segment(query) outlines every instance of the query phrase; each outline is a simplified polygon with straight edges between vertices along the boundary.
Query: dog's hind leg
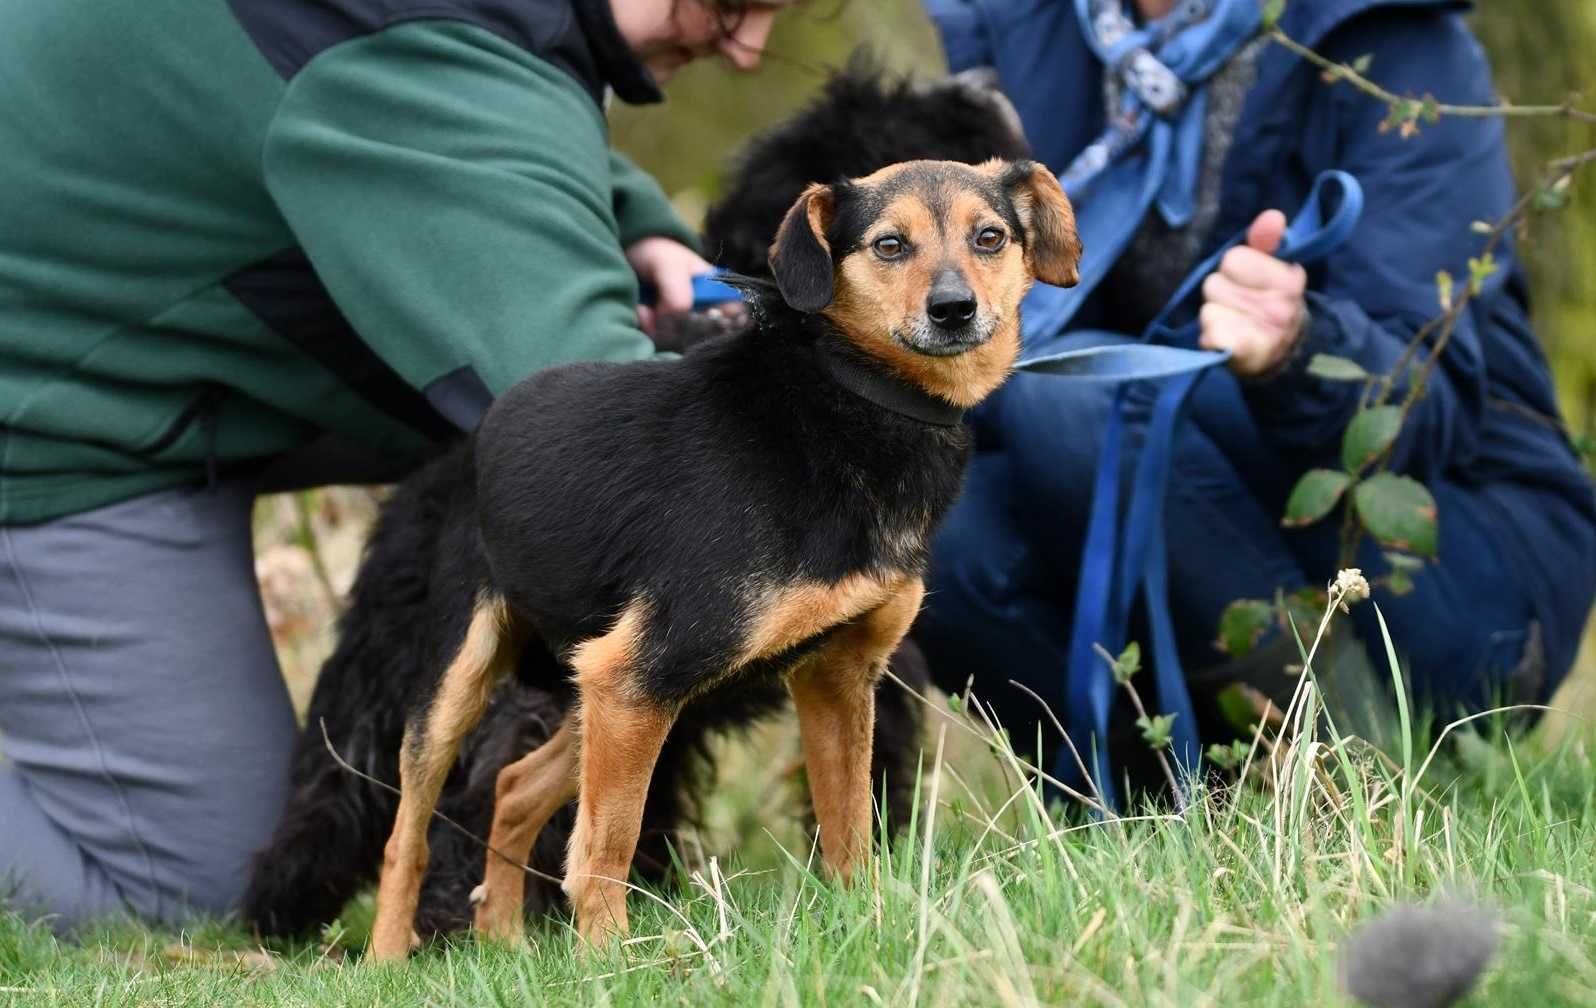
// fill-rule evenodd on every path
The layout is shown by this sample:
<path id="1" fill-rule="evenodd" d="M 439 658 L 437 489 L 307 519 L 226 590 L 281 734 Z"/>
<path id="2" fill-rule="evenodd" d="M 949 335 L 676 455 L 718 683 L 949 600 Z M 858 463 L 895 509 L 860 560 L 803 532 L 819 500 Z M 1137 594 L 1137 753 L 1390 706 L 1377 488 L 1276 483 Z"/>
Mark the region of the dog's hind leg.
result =
<path id="1" fill-rule="evenodd" d="M 496 783 L 493 821 L 480 900 L 475 913 L 475 928 L 486 935 L 512 940 L 522 934 L 522 911 L 526 879 L 524 867 L 539 831 L 560 808 L 577 795 L 578 745 L 570 718 L 542 746 L 500 771 Z"/>
<path id="2" fill-rule="evenodd" d="M 591 945 L 627 932 L 626 883 L 637 846 L 648 789 L 655 763 L 678 711 L 648 698 L 640 684 L 638 649 L 647 615 L 641 604 L 630 606 L 609 633 L 578 646 L 572 659 L 579 691 L 580 773 L 577 822 L 570 841 L 564 889 L 572 902 L 579 934 Z"/>
<path id="3" fill-rule="evenodd" d="M 458 653 L 445 672 L 432 699 L 422 713 L 407 724 L 400 755 L 400 801 L 393 828 L 385 849 L 371 944 L 372 957 L 381 960 L 403 959 L 410 949 L 419 891 L 428 858 L 427 828 L 439 794 L 458 753 L 460 742 L 482 716 L 494 687 L 516 662 L 517 638 L 511 614 L 501 598 L 480 597 Z"/>
<path id="4" fill-rule="evenodd" d="M 788 685 L 798 714 L 801 739 L 825 864 L 834 875 L 849 879 L 868 849 L 871 829 L 871 765 L 875 686 L 891 655 L 915 618 L 923 597 L 923 584 L 917 579 L 907 583 L 886 602 L 838 628 L 824 645 L 793 672 Z"/>

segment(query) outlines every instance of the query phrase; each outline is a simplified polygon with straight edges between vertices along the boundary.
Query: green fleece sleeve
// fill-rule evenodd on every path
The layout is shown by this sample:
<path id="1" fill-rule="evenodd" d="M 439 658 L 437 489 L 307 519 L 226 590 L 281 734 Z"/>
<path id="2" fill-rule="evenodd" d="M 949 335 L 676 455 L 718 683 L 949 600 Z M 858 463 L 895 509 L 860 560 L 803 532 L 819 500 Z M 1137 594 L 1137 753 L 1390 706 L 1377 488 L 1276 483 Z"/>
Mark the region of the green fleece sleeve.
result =
<path id="1" fill-rule="evenodd" d="M 697 238 L 678 216 L 657 181 L 620 152 L 611 150 L 611 174 L 614 199 L 613 205 L 623 247 L 645 237 L 660 236 L 672 238 L 698 251 Z"/>
<path id="2" fill-rule="evenodd" d="M 268 189 L 329 292 L 364 341 L 456 423 L 471 427 L 487 399 L 537 369 L 575 360 L 628 360 L 653 356 L 652 345 L 636 325 L 637 280 L 624 259 L 604 121 L 593 101 L 568 75 L 490 32 L 458 22 L 419 20 L 341 44 L 317 57 L 291 81 L 268 132 L 263 162 Z"/>

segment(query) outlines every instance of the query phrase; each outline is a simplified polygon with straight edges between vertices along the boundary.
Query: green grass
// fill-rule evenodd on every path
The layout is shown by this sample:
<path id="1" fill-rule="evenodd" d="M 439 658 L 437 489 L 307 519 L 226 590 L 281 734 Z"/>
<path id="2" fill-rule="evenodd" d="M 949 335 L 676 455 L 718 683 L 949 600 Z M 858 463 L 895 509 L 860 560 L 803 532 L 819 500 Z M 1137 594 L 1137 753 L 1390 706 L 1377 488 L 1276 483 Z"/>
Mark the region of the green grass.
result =
<path id="1" fill-rule="evenodd" d="M 781 730 L 760 733 L 735 756 L 709 845 L 732 853 L 720 860 L 697 852 L 688 880 L 660 894 L 633 894 L 633 937 L 626 945 L 582 957 L 566 924 L 546 921 L 520 950 L 461 940 L 431 947 L 401 967 L 360 961 L 371 905 L 358 904 L 318 943 L 260 952 L 239 927 L 219 922 L 182 936 L 123 926 L 66 945 L 13 916 L 0 917 L 0 1003 L 27 1005 L 738 1005 L 1339 1005 L 1335 948 L 1351 928 L 1385 906 L 1439 892 L 1468 893 L 1497 910 L 1503 922 L 1502 951 L 1470 1005 L 1596 1005 L 1596 819 L 1590 760 L 1572 743 L 1550 750 L 1504 733 L 1494 717 L 1455 730 L 1432 762 L 1425 744 L 1399 745 L 1392 756 L 1316 728 L 1310 688 L 1303 732 L 1275 764 L 1277 787 L 1225 787 L 1199 793 L 1184 820 L 1156 810 L 1106 825 L 1042 804 L 1010 751 L 993 751 L 962 716 L 934 716 L 919 807 L 907 830 L 879 856 L 866 883 L 844 889 L 821 878 L 777 786 L 788 745 Z"/>
<path id="2" fill-rule="evenodd" d="M 0 995 L 25 1005 L 716 1004 L 1336 1004 L 1334 946 L 1352 923 L 1398 898 L 1453 887 L 1478 892 L 1501 909 L 1508 926 L 1503 952 L 1474 1004 L 1596 1004 L 1596 902 L 1589 887 L 1596 830 L 1583 774 L 1563 778 L 1560 766 L 1518 764 L 1489 787 L 1416 798 L 1406 817 L 1393 793 L 1369 781 L 1364 818 L 1323 806 L 1325 791 L 1305 787 L 1290 808 L 1253 794 L 1232 811 L 1212 795 L 1183 823 L 1164 819 L 1059 833 L 1038 816 L 1006 836 L 950 803 L 937 809 L 944 821 L 926 861 L 919 836 L 905 839 L 881 861 L 879 882 L 843 891 L 797 865 L 761 875 L 708 874 L 660 904 L 636 897 L 635 939 L 627 948 L 583 960 L 563 926 L 539 928 L 525 952 L 461 944 L 429 950 L 404 967 L 374 967 L 308 946 L 271 961 L 237 955 L 249 945 L 237 929 L 206 929 L 185 939 L 141 931 L 110 932 L 74 949 L 9 919 L 0 928 Z"/>

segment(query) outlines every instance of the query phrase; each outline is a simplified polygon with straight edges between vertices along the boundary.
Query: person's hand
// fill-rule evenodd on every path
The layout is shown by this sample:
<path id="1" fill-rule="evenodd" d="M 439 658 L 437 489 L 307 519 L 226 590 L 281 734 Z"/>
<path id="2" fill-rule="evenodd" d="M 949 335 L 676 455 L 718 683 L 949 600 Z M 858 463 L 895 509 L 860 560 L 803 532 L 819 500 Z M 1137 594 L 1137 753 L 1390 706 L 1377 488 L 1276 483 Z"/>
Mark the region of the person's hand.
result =
<path id="1" fill-rule="evenodd" d="M 694 276 L 712 271 L 713 266 L 691 249 L 676 240 L 661 236 L 652 236 L 637 240 L 625 249 L 626 258 L 641 281 L 654 287 L 658 294 L 655 306 L 638 306 L 639 325 L 651 337 L 655 336 L 657 315 L 687 313 L 693 306 L 692 280 Z"/>
<path id="2" fill-rule="evenodd" d="M 1303 267 L 1274 258 L 1286 227 L 1286 217 L 1280 210 L 1268 210 L 1259 215 L 1248 230 L 1246 243 L 1230 249 L 1222 258 L 1219 268 L 1205 279 L 1202 290 L 1205 301 L 1200 311 L 1200 346 L 1210 350 L 1231 350 L 1230 369 L 1240 377 L 1256 377 L 1270 373 L 1288 357 L 1306 323 L 1306 274 Z"/>

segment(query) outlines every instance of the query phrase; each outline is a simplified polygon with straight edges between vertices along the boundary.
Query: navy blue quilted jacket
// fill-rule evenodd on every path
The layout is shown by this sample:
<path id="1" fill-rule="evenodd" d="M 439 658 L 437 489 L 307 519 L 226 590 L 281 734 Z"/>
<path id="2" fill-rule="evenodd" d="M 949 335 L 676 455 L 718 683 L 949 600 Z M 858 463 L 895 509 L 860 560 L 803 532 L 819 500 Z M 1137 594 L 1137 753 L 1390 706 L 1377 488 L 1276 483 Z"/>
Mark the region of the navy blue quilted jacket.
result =
<path id="1" fill-rule="evenodd" d="M 1500 119 L 1447 118 L 1408 139 L 1378 128 L 1387 111 L 1381 103 L 1345 85 L 1327 87 L 1313 67 L 1279 45 L 1266 45 L 1222 175 L 1221 209 L 1210 239 L 1214 245 L 1245 227 L 1262 209 L 1296 210 L 1319 171 L 1336 167 L 1356 174 L 1366 194 L 1366 210 L 1351 241 L 1310 273 L 1310 318 L 1304 350 L 1284 375 L 1248 388 L 1248 405 L 1259 425 L 1305 467 L 1338 465 L 1340 435 L 1356 408 L 1359 385 L 1321 381 L 1304 370 L 1313 352 L 1352 358 L 1373 373 L 1390 373 L 1415 331 L 1438 314 L 1436 274 L 1444 269 L 1461 278 L 1483 242 L 1470 223 L 1501 217 L 1516 199 Z M 1527 284 L 1510 242 L 1496 253 L 1503 269 L 1460 323 L 1397 445 L 1392 467 L 1425 480 L 1439 476 L 1475 488 L 1500 517 L 1495 529 L 1502 555 L 1514 558 L 1543 624 L 1551 668 L 1568 667 L 1596 587 L 1596 492 L 1555 418 L 1558 414 L 1549 368 L 1528 321 Z M 1104 124 L 1102 68 L 1082 39 L 1071 0 L 924 0 L 943 37 L 952 70 L 993 65 L 1019 110 L 1038 156 L 1057 171 L 1099 134 Z M 1293 0 L 1280 25 L 1289 35 L 1339 62 L 1370 54 L 1370 77 L 1397 95 L 1434 94 L 1442 103 L 1485 104 L 1495 101 L 1486 56 L 1462 20 L 1462 4 L 1430 0 Z M 1095 299 L 1075 320 L 1089 328 L 1136 329 L 1113 318 L 1104 299 Z"/>

